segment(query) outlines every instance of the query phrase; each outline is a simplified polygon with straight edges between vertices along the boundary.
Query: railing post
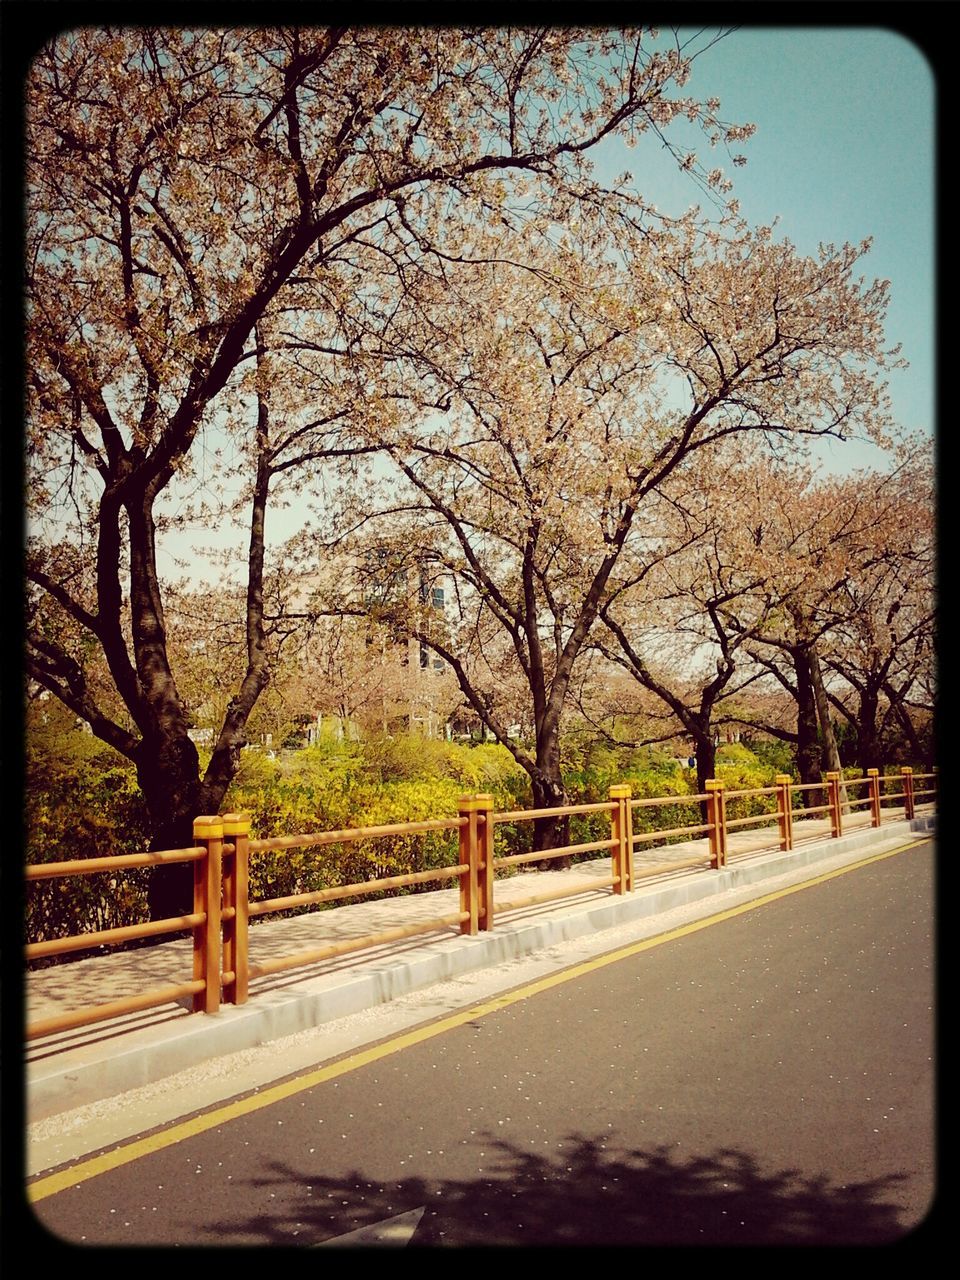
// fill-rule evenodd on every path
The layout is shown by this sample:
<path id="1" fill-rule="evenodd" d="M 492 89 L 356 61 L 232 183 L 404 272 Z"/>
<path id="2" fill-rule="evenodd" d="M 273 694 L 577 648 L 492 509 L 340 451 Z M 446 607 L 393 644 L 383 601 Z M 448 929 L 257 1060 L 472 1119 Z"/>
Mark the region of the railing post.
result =
<path id="1" fill-rule="evenodd" d="M 462 934 L 476 935 L 478 931 L 478 908 L 479 904 L 478 881 L 479 856 L 478 837 L 478 815 L 477 796 L 465 795 L 459 799 L 459 817 L 467 821 L 459 827 L 458 860 L 461 865 L 466 865 L 467 870 L 460 875 L 460 912 L 467 913 L 467 918 L 461 921 L 460 930 Z"/>
<path id="2" fill-rule="evenodd" d="M 777 789 L 778 823 L 780 835 L 780 845 L 781 851 L 789 851 L 793 848 L 792 831 L 792 804 L 790 788 L 792 780 L 790 774 L 777 774 L 775 778 Z"/>
<path id="3" fill-rule="evenodd" d="M 631 788 L 629 784 L 612 784 L 609 789 L 609 799 L 617 806 L 611 810 L 611 839 L 617 842 L 612 849 L 614 882 L 613 891 L 616 896 L 631 892 L 633 888 L 633 858 Z"/>
<path id="4" fill-rule="evenodd" d="M 235 853 L 225 859 L 223 871 L 223 947 L 222 964 L 224 976 L 223 991 L 224 1002 L 239 1005 L 247 1002 L 249 983 L 248 935 L 249 921 L 249 838 L 251 823 L 248 814 L 223 814 L 223 833 L 226 841 L 233 841 Z"/>
<path id="5" fill-rule="evenodd" d="M 875 768 L 868 768 L 866 772 L 869 780 L 868 786 L 871 810 L 871 824 L 875 829 L 881 826 L 880 788 L 879 783 L 879 770 Z"/>
<path id="6" fill-rule="evenodd" d="M 627 792 L 623 802 L 626 846 L 626 859 L 625 863 L 626 881 L 626 890 L 629 894 L 635 888 L 634 865 L 634 850 L 632 804 L 632 790 L 627 783 Z"/>
<path id="7" fill-rule="evenodd" d="M 904 764 L 904 814 L 907 819 L 914 818 L 916 806 L 914 802 L 914 772 L 910 764 Z"/>
<path id="8" fill-rule="evenodd" d="M 916 817 L 916 802 L 914 799 L 914 776 L 913 765 L 904 764 L 904 818 L 908 819 Z"/>
<path id="9" fill-rule="evenodd" d="M 494 843 L 493 796 L 488 793 L 480 793 L 475 797 L 478 807 L 478 838 L 479 856 L 478 879 L 478 905 L 479 927 L 480 931 L 492 931 L 494 923 Z"/>
<path id="10" fill-rule="evenodd" d="M 216 1013 L 220 1004 L 221 873 L 223 824 L 220 816 L 201 816 L 194 819 L 193 836 L 195 844 L 206 846 L 205 856 L 194 863 L 194 912 L 204 914 L 204 923 L 193 929 L 193 979 L 205 981 L 205 988 L 193 996 L 193 1012 Z"/>
<path id="11" fill-rule="evenodd" d="M 825 774 L 828 785 L 828 789 L 831 825 L 831 838 L 839 838 L 842 834 L 840 775 L 839 771 L 830 771 Z"/>
<path id="12" fill-rule="evenodd" d="M 708 795 L 708 821 L 711 825 L 709 840 L 711 864 L 714 869 L 719 869 L 726 865 L 727 848 L 725 818 L 725 799 L 723 795 L 723 781 L 714 779 L 707 779 L 704 784 Z"/>
<path id="13" fill-rule="evenodd" d="M 489 931 L 493 926 L 493 823 L 491 819 L 493 807 L 493 796 L 486 793 L 462 796 L 459 802 L 459 816 L 467 820 L 459 830 L 459 862 L 469 869 L 460 875 L 460 911 L 469 915 L 461 923 L 461 933 L 475 935 L 480 931 Z"/>

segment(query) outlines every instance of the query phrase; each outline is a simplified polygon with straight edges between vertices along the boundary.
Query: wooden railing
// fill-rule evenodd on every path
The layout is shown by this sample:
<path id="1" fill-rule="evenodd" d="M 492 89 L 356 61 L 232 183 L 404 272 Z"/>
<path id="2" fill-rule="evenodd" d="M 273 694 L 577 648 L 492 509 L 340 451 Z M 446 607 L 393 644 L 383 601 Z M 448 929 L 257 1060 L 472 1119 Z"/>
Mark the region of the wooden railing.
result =
<path id="1" fill-rule="evenodd" d="M 211 944 L 221 931 L 221 872 L 222 822 L 217 819 L 198 819 L 194 828 L 195 846 L 184 849 L 27 866 L 24 877 L 30 881 L 190 862 L 194 865 L 194 911 L 187 915 L 29 944 L 25 947 L 26 961 L 191 930 L 193 938 L 192 978 L 171 986 L 145 991 L 124 999 L 37 1021 L 27 1028 L 28 1040 L 165 1004 L 190 996 L 193 1011 L 214 1012 L 219 1008 L 221 983 L 218 945 Z"/>
<path id="2" fill-rule="evenodd" d="M 829 772 L 822 783 L 796 785 L 788 775 L 778 775 L 773 787 L 727 791 L 722 780 L 709 780 L 703 794 L 633 798 L 629 784 L 612 785 L 607 802 L 495 813 L 489 794 L 463 796 L 457 817 L 252 840 L 248 814 L 200 817 L 194 821 L 194 846 L 186 849 L 29 866 L 27 881 L 187 862 L 194 864 L 194 910 L 188 915 L 27 945 L 27 961 L 146 938 L 191 931 L 193 939 L 192 977 L 184 982 L 32 1023 L 27 1030 L 28 1040 L 188 998 L 194 1012 L 216 1013 L 222 1002 L 240 1005 L 248 1001 L 250 980 L 455 926 L 467 936 L 494 929 L 496 874 L 522 865 L 602 853 L 610 856 L 610 876 L 590 879 L 590 890 L 609 888 L 615 896 L 632 893 L 639 878 L 692 868 L 721 869 L 728 863 L 731 831 L 776 824 L 770 848 L 788 851 L 796 845 L 796 821 L 828 817 L 832 839 L 843 835 L 844 817 L 868 806 L 872 828 L 896 817 L 914 818 L 918 804 L 936 803 L 936 773 L 916 774 L 906 767 L 901 774 L 880 777 L 876 769 L 854 780 Z M 255 901 L 248 899 L 250 857 L 282 857 L 291 851 L 433 832 L 457 833 L 456 861 L 435 868 Z M 392 890 L 456 881 L 459 888 L 459 909 L 403 926 L 306 949 L 284 957 L 251 963 L 249 920 L 291 909 L 335 903 Z M 577 816 L 607 816 L 610 836 L 515 854 L 495 856 L 495 827 Z M 640 811 L 682 805 L 703 806 L 708 821 L 635 833 L 633 816 Z M 638 870 L 635 849 L 648 842 L 689 841 L 706 836 L 706 850 L 693 857 L 665 859 Z M 582 881 L 510 902 L 511 911 L 585 893 Z M 764 811 L 739 818 L 728 818 L 729 803 L 762 801 Z M 795 806 L 795 799 L 815 789 L 827 792 L 827 804 Z"/>

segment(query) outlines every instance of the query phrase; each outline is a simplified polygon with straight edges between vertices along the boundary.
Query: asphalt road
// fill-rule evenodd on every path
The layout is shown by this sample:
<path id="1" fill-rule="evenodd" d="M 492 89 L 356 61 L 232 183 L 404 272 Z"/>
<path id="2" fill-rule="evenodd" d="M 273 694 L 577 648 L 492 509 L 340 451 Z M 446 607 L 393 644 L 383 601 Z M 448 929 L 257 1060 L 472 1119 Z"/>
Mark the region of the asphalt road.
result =
<path id="1" fill-rule="evenodd" d="M 51 1239 L 87 1245 L 521 1245 L 876 1244 L 905 1238 L 925 1219 L 934 1194 L 934 902 L 932 845 L 923 842 L 630 946 L 251 1093 L 33 1180 L 34 1214 Z"/>

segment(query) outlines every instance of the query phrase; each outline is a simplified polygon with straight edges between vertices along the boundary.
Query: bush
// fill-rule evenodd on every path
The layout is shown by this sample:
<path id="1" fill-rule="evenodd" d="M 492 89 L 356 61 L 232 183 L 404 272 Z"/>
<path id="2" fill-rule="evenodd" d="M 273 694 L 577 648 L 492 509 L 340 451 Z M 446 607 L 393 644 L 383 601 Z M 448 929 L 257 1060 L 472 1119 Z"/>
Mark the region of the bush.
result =
<path id="1" fill-rule="evenodd" d="M 150 843 L 146 807 L 138 787 L 134 767 L 88 735 L 61 726 L 41 724 L 28 736 L 25 768 L 24 844 L 27 865 L 114 856 L 144 851 Z M 30 943 L 141 923 L 148 918 L 146 892 L 148 870 L 133 870 L 28 882 L 25 886 L 25 938 Z M 36 967 L 58 962 L 59 957 L 35 962 Z"/>
<path id="2" fill-rule="evenodd" d="M 243 752 L 240 768 L 224 800 L 223 812 L 249 812 L 253 836 L 260 838 L 454 817 L 464 793 L 490 792 L 499 812 L 531 807 L 529 779 L 504 747 L 490 742 L 473 746 L 408 736 L 377 737 L 362 743 L 323 738 L 313 746 L 274 758 L 254 749 Z M 62 727 L 33 735 L 27 761 L 27 857 L 30 862 L 67 860 L 140 851 L 148 846 L 147 817 L 132 767 L 88 736 Z M 455 864 L 458 844 L 456 831 L 398 835 L 253 857 L 250 877 L 251 899 L 262 900 Z M 634 797 L 676 797 L 676 801 L 634 810 L 634 828 L 638 833 L 697 825 L 701 820 L 697 805 L 679 801 L 695 791 L 695 774 L 658 751 L 630 751 L 573 739 L 564 748 L 564 779 L 570 804 L 605 803 L 612 783 L 629 783 Z M 33 941 L 146 920 L 146 871 L 95 877 L 32 884 L 27 895 L 27 935 Z M 716 771 L 730 791 L 772 785 L 777 766 L 763 762 L 744 745 L 721 747 Z M 610 819 L 605 811 L 569 817 L 568 842 L 587 843 L 609 839 Z M 534 826 L 527 821 L 496 826 L 496 855 L 528 851 Z M 775 810 L 774 797 L 729 802 L 730 818 Z M 428 891 L 436 886 L 430 882 L 395 892 Z M 651 842 L 660 845 L 686 838 L 682 835 Z"/>
<path id="3" fill-rule="evenodd" d="M 780 739 L 752 737 L 743 740 L 742 745 L 749 749 L 760 764 L 772 769 L 774 773 L 789 774 L 796 777 L 796 771 L 794 753 L 789 743 Z"/>
<path id="4" fill-rule="evenodd" d="M 764 763 L 749 749 L 743 744 L 728 744 L 717 750 L 717 778 L 724 782 L 727 792 L 774 787 L 776 774 L 781 771 L 771 764 Z M 745 797 L 729 800 L 726 807 L 729 820 L 777 813 L 777 795 L 754 797 Z"/>
<path id="5" fill-rule="evenodd" d="M 261 757 L 244 765 L 224 801 L 226 809 L 251 813 L 254 836 L 260 838 L 455 817 L 464 793 L 490 792 L 498 809 L 522 805 L 528 780 L 507 750 L 493 743 L 474 747 L 414 737 L 375 738 L 363 744 L 323 742 L 276 762 Z M 458 843 L 456 831 L 389 835 L 362 841 L 258 856 L 251 860 L 250 887 L 252 899 L 272 898 L 456 864 Z M 393 893 L 430 891 L 438 885 L 429 882 Z"/>

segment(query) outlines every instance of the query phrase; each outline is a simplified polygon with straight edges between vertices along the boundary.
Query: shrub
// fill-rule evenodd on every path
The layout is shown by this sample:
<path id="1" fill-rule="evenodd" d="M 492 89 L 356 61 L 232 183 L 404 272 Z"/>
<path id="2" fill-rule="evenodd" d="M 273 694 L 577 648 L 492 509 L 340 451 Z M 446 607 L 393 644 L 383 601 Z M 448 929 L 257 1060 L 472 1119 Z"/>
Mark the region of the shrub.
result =
<path id="1" fill-rule="evenodd" d="M 743 744 L 729 744 L 719 749 L 717 755 L 717 778 L 724 782 L 727 792 L 767 788 L 774 787 L 776 773 L 780 771 L 773 765 L 761 762 L 754 753 Z M 777 813 L 777 795 L 733 798 L 727 802 L 727 819 L 731 820 Z"/>
<path id="2" fill-rule="evenodd" d="M 255 838 L 410 822 L 456 816 L 463 793 L 489 791 L 499 809 L 517 806 L 526 787 L 526 776 L 505 749 L 492 743 L 474 747 L 413 737 L 377 738 L 363 744 L 322 742 L 284 760 L 270 761 L 262 757 L 241 771 L 228 793 L 226 808 L 251 813 Z M 250 885 L 252 899 L 272 898 L 456 864 L 458 843 L 456 831 L 397 835 L 254 857 L 251 862 Z M 392 893 L 428 891 L 438 886 L 429 882 Z"/>
<path id="3" fill-rule="evenodd" d="M 147 812 L 132 766 L 87 735 L 59 726 L 45 732 L 43 724 L 28 737 L 25 766 L 24 842 L 27 865 L 114 856 L 143 851 L 149 846 Z M 25 939 L 31 943 L 141 923 L 147 919 L 146 870 L 134 870 L 28 882 L 25 886 Z M 36 967 L 58 962 L 59 957 L 35 962 Z"/>

